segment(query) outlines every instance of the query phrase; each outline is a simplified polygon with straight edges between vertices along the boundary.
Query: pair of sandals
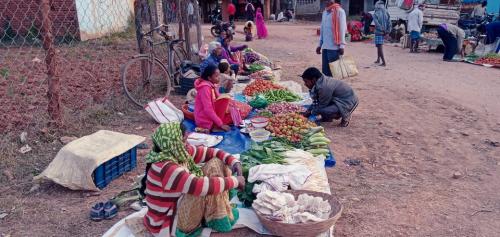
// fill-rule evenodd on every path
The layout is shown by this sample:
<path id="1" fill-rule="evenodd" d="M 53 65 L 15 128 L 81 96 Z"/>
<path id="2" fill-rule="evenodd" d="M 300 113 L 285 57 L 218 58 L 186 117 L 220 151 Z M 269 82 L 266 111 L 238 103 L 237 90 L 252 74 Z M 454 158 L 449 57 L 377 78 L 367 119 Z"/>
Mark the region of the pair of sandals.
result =
<path id="1" fill-rule="evenodd" d="M 109 201 L 105 203 L 101 202 L 98 203 L 93 206 L 90 212 L 90 219 L 97 222 L 105 219 L 108 220 L 112 219 L 118 215 L 118 210 L 117 206 L 110 201 Z"/>

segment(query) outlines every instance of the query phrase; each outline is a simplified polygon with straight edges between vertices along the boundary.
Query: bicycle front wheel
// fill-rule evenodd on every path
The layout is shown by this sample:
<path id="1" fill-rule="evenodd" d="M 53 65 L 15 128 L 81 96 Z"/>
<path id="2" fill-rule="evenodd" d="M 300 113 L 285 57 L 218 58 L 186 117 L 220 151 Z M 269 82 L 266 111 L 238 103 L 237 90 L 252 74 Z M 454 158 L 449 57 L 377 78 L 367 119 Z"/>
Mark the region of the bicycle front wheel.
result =
<path id="1" fill-rule="evenodd" d="M 175 46 L 174 48 L 170 50 L 169 61 L 169 68 L 171 73 L 174 78 L 174 81 L 176 85 L 180 85 L 181 69 L 182 62 L 188 59 L 187 54 L 182 46 Z"/>
<path id="2" fill-rule="evenodd" d="M 125 93 L 133 102 L 139 106 L 144 107 L 149 102 L 169 95 L 172 88 L 170 75 L 165 67 L 158 58 L 151 59 L 149 56 L 141 56 L 132 59 L 122 67 L 122 81 Z"/>

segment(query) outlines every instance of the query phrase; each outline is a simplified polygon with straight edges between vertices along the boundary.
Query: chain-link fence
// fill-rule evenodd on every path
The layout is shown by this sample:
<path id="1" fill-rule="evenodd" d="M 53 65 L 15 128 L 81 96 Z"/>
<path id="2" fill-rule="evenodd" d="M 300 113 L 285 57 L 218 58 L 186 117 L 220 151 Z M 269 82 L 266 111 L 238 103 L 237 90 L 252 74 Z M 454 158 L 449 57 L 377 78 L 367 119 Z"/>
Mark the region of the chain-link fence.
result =
<path id="1" fill-rule="evenodd" d="M 137 53 L 141 40 L 139 34 L 163 23 L 167 24 L 176 37 L 186 39 L 186 51 L 195 56 L 201 37 L 197 2 L 193 0 L 1 0 L 0 5 L 0 133 L 5 134 L 12 132 L 24 131 L 46 127 L 48 123 L 63 123 L 73 116 L 78 116 L 78 112 L 89 106 L 102 103 L 110 98 L 127 98 L 123 96 L 120 78 L 120 66 Z"/>

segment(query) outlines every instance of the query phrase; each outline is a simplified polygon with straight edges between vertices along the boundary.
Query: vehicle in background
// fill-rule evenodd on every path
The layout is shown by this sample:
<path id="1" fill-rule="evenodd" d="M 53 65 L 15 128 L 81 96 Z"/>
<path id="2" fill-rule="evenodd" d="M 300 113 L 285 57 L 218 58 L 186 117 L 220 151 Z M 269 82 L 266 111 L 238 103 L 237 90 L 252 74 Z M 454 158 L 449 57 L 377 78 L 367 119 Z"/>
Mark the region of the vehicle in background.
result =
<path id="1" fill-rule="evenodd" d="M 405 5 L 403 4 L 409 1 L 395 0 L 387 0 L 386 5 L 392 21 L 394 22 L 400 19 L 407 21 L 408 14 L 419 4 L 424 3 L 426 7 L 424 11 L 424 26 L 436 26 L 443 23 L 448 23 L 456 25 L 460 17 L 460 6 L 461 8 L 460 0 L 414 0 L 412 5 Z"/>

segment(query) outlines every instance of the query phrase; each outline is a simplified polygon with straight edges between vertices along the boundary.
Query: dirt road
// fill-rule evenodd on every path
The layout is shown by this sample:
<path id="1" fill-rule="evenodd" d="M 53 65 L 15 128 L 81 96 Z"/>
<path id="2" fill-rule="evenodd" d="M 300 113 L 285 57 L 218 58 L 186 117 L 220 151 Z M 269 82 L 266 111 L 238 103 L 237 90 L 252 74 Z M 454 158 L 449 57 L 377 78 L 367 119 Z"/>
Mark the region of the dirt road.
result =
<path id="1" fill-rule="evenodd" d="M 360 104 L 348 129 L 336 127 L 336 123 L 326 125 L 338 163 L 336 167 L 328 169 L 331 191 L 341 199 L 344 206 L 344 212 L 336 227 L 335 236 L 497 236 L 500 229 L 500 133 L 500 70 L 469 65 L 461 63 L 445 63 L 441 61 L 441 55 L 433 53 L 409 54 L 407 50 L 387 45 L 385 49 L 388 64 L 385 68 L 372 65 L 376 55 L 372 43 L 350 43 L 345 52 L 356 60 L 360 73 L 357 77 L 347 80 L 358 93 Z M 0 221 L 0 233 L 16 236 L 99 236 L 112 226 L 114 221 L 95 223 L 87 220 L 87 212 L 93 203 L 105 200 L 130 186 L 133 176 L 142 172 L 142 166 L 135 171 L 117 180 L 98 196 L 69 191 L 56 185 L 43 186 L 40 191 L 30 194 L 26 194 L 30 187 L 28 179 L 19 181 L 19 186 L 6 190 L 2 189 L 0 208 L 6 210 L 13 208 L 10 215 Z M 320 66 L 320 57 L 314 53 L 317 42 L 315 27 L 311 24 L 269 25 L 270 39 L 252 41 L 251 46 L 274 60 L 279 60 L 284 70 L 283 80 L 298 80 L 298 76 L 307 66 Z M 109 112 L 102 116 L 113 117 L 89 129 L 87 134 L 98 129 L 110 129 L 149 136 L 156 125 L 142 112 L 125 112 L 125 118 Z M 251 232 L 243 230 L 224 236 L 253 236 Z M 360 166 L 348 166 L 343 162 L 348 159 L 361 160 Z M 60 145 L 49 146 L 47 159 L 53 156 Z M 130 212 L 121 212 L 119 217 L 123 217 Z M 143 126 L 142 131 L 135 130 L 136 126 Z M 243 39 L 243 35 L 236 35 L 237 39 Z"/>
<path id="2" fill-rule="evenodd" d="M 352 56 L 358 64 L 360 75 L 349 80 L 359 95 L 361 102 L 349 128 L 338 128 L 333 125 L 329 126 L 338 162 L 337 168 L 328 169 L 332 192 L 342 198 L 346 209 L 336 228 L 336 236 L 496 236 L 500 227 L 500 197 L 495 194 L 500 186 L 500 149 L 497 143 L 500 139 L 500 70 L 458 63 L 446 63 L 441 61 L 441 55 L 436 53 L 411 54 L 401 48 L 387 45 L 385 49 L 388 67 L 384 68 L 372 65 L 377 52 L 371 43 L 351 43 L 346 50 L 346 54 Z M 317 43 L 314 26 L 277 26 L 270 29 L 271 34 L 270 43 L 254 42 L 255 47 L 280 60 L 285 71 L 285 78 L 295 78 L 307 66 L 320 66 L 320 57 L 313 52 Z M 350 167 L 343 163 L 347 159 L 361 160 L 361 165 Z M 454 173 L 461 177 L 453 178 Z"/>

